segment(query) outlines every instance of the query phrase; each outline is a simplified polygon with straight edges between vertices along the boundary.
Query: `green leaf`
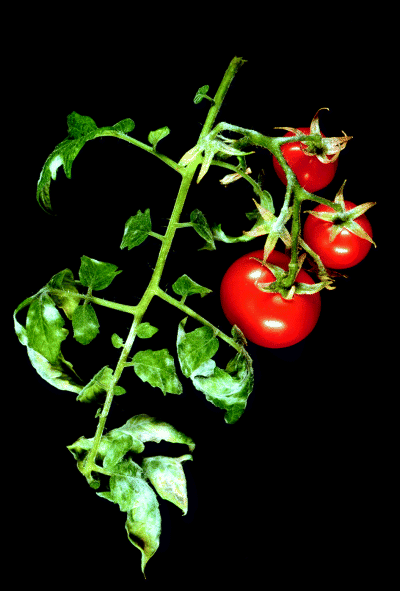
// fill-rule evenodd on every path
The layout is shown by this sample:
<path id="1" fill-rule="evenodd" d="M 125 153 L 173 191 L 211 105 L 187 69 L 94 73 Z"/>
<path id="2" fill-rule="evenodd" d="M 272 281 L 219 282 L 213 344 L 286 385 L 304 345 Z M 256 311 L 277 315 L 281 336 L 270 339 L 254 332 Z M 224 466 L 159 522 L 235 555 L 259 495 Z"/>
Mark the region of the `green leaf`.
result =
<path id="1" fill-rule="evenodd" d="M 77 400 L 81 402 L 88 403 L 96 400 L 99 394 L 107 391 L 110 385 L 113 375 L 112 369 L 106 366 L 99 371 L 81 391 L 77 399 Z M 125 393 L 124 389 L 116 385 L 115 389 L 119 388 L 118 393 L 121 394 Z M 115 390 L 113 394 L 118 394 Z"/>
<path id="2" fill-rule="evenodd" d="M 182 322 L 178 326 L 177 346 L 178 358 L 182 372 L 185 376 L 190 378 L 207 368 L 207 375 L 215 366 L 215 362 L 208 363 L 215 354 L 219 347 L 218 339 L 214 337 L 214 332 L 210 327 L 204 326 L 198 328 L 189 333 L 185 333 Z"/>
<path id="3" fill-rule="evenodd" d="M 137 328 L 137 336 L 144 339 L 151 338 L 159 329 L 153 326 L 150 323 L 146 322 L 144 323 L 140 323 Z"/>
<path id="4" fill-rule="evenodd" d="M 156 351 L 148 350 L 144 351 L 140 351 L 133 356 L 132 362 L 125 365 L 129 366 L 133 366 L 136 373 L 142 381 L 147 382 L 154 387 L 160 388 L 165 396 L 166 393 L 179 394 L 183 393 L 182 386 L 176 373 L 173 357 L 169 353 L 167 349 L 163 349 Z"/>
<path id="5" fill-rule="evenodd" d="M 162 139 L 170 134 L 170 129 L 167 127 L 163 127 L 153 131 L 151 131 L 148 137 L 148 141 L 153 145 L 154 150 L 156 150 L 157 143 Z"/>
<path id="6" fill-rule="evenodd" d="M 90 343 L 95 338 L 99 332 L 99 324 L 95 310 L 91 304 L 85 304 L 77 307 L 75 310 L 72 317 L 72 322 L 74 334 L 74 338 L 81 344 L 85 345 Z"/>
<path id="7" fill-rule="evenodd" d="M 207 94 L 209 87 L 208 85 L 204 85 L 198 89 L 193 101 L 195 104 L 199 104 Z"/>
<path id="8" fill-rule="evenodd" d="M 150 215 L 150 210 L 148 207 L 143 214 L 139 209 L 136 215 L 129 218 L 125 225 L 124 233 L 120 248 L 122 249 L 126 247 L 130 250 L 139 245 L 147 238 L 152 229 Z"/>
<path id="9" fill-rule="evenodd" d="M 121 348 L 124 346 L 124 342 L 122 338 L 120 337 L 115 333 L 111 336 L 112 344 L 115 348 Z"/>
<path id="10" fill-rule="evenodd" d="M 101 290 L 107 288 L 118 274 L 122 272 L 122 270 L 118 271 L 116 265 L 109 263 L 97 261 L 86 256 L 81 256 L 81 265 L 79 271 L 79 275 L 81 284 L 94 290 Z"/>
<path id="11" fill-rule="evenodd" d="M 52 294 L 52 298 L 57 306 L 63 310 L 69 320 L 71 320 L 72 316 L 80 301 L 79 292 L 75 285 L 74 277 L 72 271 L 69 269 L 65 269 L 52 277 L 47 286 L 50 290 L 55 289 L 65 291 L 65 294 L 60 295 Z"/>
<path id="12" fill-rule="evenodd" d="M 87 141 L 106 135 L 110 135 L 110 129 L 123 139 L 126 131 L 130 131 L 134 128 L 134 124 L 132 120 L 126 119 L 118 123 L 111 127 L 106 127 L 98 128 L 93 119 L 74 112 L 67 117 L 68 127 L 68 135 L 66 139 L 59 143 L 46 160 L 41 172 L 38 182 L 37 189 L 37 200 L 42 208 L 46 211 L 51 211 L 50 194 L 50 187 L 51 181 L 56 179 L 58 167 L 63 166 L 66 177 L 70 180 L 71 174 L 72 164 L 78 154 Z"/>
<path id="13" fill-rule="evenodd" d="M 202 286 L 195 282 L 185 274 L 179 278 L 172 286 L 173 291 L 177 294 L 183 296 L 187 296 L 193 294 L 199 293 L 203 297 L 207 294 L 212 292 L 212 290 Z"/>
<path id="14" fill-rule="evenodd" d="M 103 468 L 109 472 L 113 471 L 114 467 L 120 462 L 127 452 L 131 450 L 133 441 L 132 436 L 129 434 L 121 432 L 114 432 L 112 439 L 108 438 L 109 444 L 108 448 L 103 460 Z"/>
<path id="15" fill-rule="evenodd" d="M 61 342 L 68 336 L 68 330 L 64 328 L 64 320 L 58 311 L 51 297 L 45 292 L 41 292 L 38 296 L 34 298 L 30 304 L 27 315 L 26 331 L 28 342 L 28 346 L 39 353 L 48 360 L 51 364 L 55 364 L 59 358 Z"/>
<path id="16" fill-rule="evenodd" d="M 256 238 L 247 235 L 243 235 L 238 237 L 229 236 L 224 233 L 221 228 L 221 224 L 217 225 L 213 225 L 212 230 L 213 236 L 215 240 L 221 241 L 226 243 L 247 242 Z"/>
<path id="17" fill-rule="evenodd" d="M 195 444 L 192 439 L 176 429 L 170 424 L 144 414 L 140 414 L 133 417 L 126 422 L 126 424 L 118 428 L 118 431 L 131 434 L 136 439 L 143 443 L 150 442 L 154 442 L 158 443 L 162 440 L 173 443 L 187 444 L 191 452 L 195 449 Z"/>
<path id="18" fill-rule="evenodd" d="M 189 453 L 179 458 L 156 456 L 143 459 L 142 466 L 145 477 L 148 478 L 156 490 L 160 497 L 171 502 L 181 509 L 184 515 L 187 515 L 188 507 L 187 488 L 185 475 L 182 466 L 182 462 L 193 458 Z"/>
<path id="19" fill-rule="evenodd" d="M 251 360 L 247 354 L 243 353 L 238 353 L 227 365 L 225 371 L 216 367 L 213 374 L 205 377 L 198 374 L 193 379 L 194 386 L 205 394 L 208 401 L 212 402 L 216 406 L 227 411 L 225 415 L 225 421 L 229 424 L 235 423 L 243 413 L 247 404 L 247 400 L 252 391 L 254 383 L 254 375 Z"/>
<path id="20" fill-rule="evenodd" d="M 27 347 L 28 356 L 33 367 L 42 378 L 51 385 L 58 389 L 78 393 L 83 389 L 83 386 L 77 383 L 74 378 L 70 375 L 69 371 L 73 371 L 76 376 L 71 364 L 65 360 L 61 353 L 56 361 L 51 363 L 42 355 L 28 346 Z"/>
<path id="21" fill-rule="evenodd" d="M 201 249 L 212 250 L 216 249 L 214 241 L 212 232 L 203 213 L 197 209 L 190 214 L 190 220 L 195 231 L 206 241 L 206 245 Z"/>

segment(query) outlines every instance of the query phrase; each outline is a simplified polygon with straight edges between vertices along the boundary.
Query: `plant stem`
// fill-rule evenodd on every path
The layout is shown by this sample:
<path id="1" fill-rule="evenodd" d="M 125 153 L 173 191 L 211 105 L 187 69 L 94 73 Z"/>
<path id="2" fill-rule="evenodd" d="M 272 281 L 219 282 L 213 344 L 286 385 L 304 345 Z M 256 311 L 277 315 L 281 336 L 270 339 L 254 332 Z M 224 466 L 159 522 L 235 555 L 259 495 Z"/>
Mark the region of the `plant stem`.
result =
<path id="1" fill-rule="evenodd" d="M 140 302 L 135 308 L 135 316 L 127 338 L 124 345 L 116 368 L 109 386 L 94 438 L 93 445 L 85 460 L 83 472 L 89 481 L 91 477 L 91 473 L 95 468 L 94 464 L 107 417 L 111 406 L 114 394 L 114 389 L 121 375 L 136 336 L 137 329 L 154 295 L 160 295 L 161 291 L 159 285 L 168 254 L 176 231 L 178 227 L 180 215 L 182 211 L 188 191 L 201 158 L 200 154 L 196 159 L 185 168 L 179 166 L 172 161 L 166 163 L 182 174 L 182 180 L 171 217 L 165 234 L 163 238 L 157 261 L 152 276 Z M 215 96 L 214 102 L 209 111 L 198 141 L 208 134 L 212 128 L 226 93 L 234 77 L 244 60 L 235 57 L 231 62 L 223 78 Z M 122 134 L 120 138 L 131 142 L 159 157 L 161 157 L 147 146 Z M 116 137 L 120 137 L 119 133 L 109 132 Z M 237 344 L 232 340 L 231 344 L 237 349 Z"/>

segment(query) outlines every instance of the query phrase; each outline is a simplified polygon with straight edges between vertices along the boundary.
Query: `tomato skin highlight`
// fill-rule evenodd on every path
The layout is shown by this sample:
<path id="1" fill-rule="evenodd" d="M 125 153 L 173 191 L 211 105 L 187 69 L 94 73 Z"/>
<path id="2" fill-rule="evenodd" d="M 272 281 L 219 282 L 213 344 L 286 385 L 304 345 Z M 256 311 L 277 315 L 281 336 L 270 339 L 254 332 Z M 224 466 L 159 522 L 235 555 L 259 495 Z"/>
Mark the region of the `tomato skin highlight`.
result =
<path id="1" fill-rule="evenodd" d="M 346 269 L 354 266 L 366 257 L 372 245 L 368 240 L 360 237 L 344 228 L 335 238 L 332 242 L 329 241 L 330 231 L 332 227 L 332 222 L 321 220 L 310 214 L 309 214 L 304 224 L 303 233 L 303 237 L 305 241 L 314 252 L 319 255 L 323 264 L 327 267 L 333 269 Z M 367 217 L 363 214 L 354 220 L 372 239 L 372 227 Z M 334 210 L 328 206 L 320 204 L 312 211 L 321 212 L 333 212 Z M 349 201 L 344 201 L 345 209 L 349 210 L 357 206 Z"/>
<path id="2" fill-rule="evenodd" d="M 295 294 L 291 300 L 286 300 L 278 293 L 269 293 L 263 292 L 257 288 L 256 283 L 266 283 L 275 281 L 275 277 L 269 269 L 251 257 L 263 259 L 263 250 L 257 250 L 244 255 L 238 259 L 228 268 L 221 282 L 220 295 L 222 308 L 227 319 L 232 325 L 236 324 L 248 340 L 262 347 L 275 348 L 281 348 L 293 345 L 305 338 L 314 328 L 320 315 L 321 305 L 320 293 L 310 294 Z M 267 261 L 286 270 L 291 259 L 286 255 L 277 251 L 272 251 Z M 296 280 L 303 283 L 314 284 L 313 280 L 306 272 L 301 269 Z"/>
<path id="3" fill-rule="evenodd" d="M 334 179 L 338 164 L 338 159 L 330 163 L 321 163 L 315 155 L 311 156 L 304 154 L 301 148 L 307 145 L 300 142 L 291 142 L 281 146 L 281 151 L 286 161 L 295 174 L 300 185 L 309 192 L 313 193 L 327 186 Z M 287 183 L 285 172 L 274 155 L 273 160 L 273 164 L 275 171 L 282 182 L 286 185 Z M 307 135 L 310 135 L 310 127 L 302 127 L 298 130 Z M 287 132 L 283 137 L 295 136 L 294 132 Z M 322 138 L 326 136 L 321 133 Z"/>

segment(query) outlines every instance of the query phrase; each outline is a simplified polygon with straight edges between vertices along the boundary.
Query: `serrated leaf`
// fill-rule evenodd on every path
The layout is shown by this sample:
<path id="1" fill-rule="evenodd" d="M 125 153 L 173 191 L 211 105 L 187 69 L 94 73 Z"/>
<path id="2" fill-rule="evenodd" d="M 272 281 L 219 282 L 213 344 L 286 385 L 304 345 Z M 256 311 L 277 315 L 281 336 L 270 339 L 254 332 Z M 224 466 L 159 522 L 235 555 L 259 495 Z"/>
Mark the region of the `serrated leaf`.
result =
<path id="1" fill-rule="evenodd" d="M 122 249 L 126 247 L 130 250 L 139 245 L 145 240 L 151 231 L 152 228 L 150 216 L 150 209 L 148 208 L 143 213 L 139 209 L 136 215 L 129 218 L 125 225 L 123 238 L 120 247 Z"/>
<path id="2" fill-rule="evenodd" d="M 196 209 L 190 215 L 190 221 L 195 231 L 206 241 L 206 245 L 200 250 L 204 249 L 209 250 L 215 250 L 216 248 L 214 241 L 212 232 L 204 215 L 200 210 Z"/>
<path id="3" fill-rule="evenodd" d="M 170 424 L 145 414 L 141 414 L 133 417 L 126 422 L 126 424 L 118 428 L 118 430 L 132 435 L 138 440 L 144 443 L 149 442 L 154 442 L 158 443 L 162 440 L 173 443 L 187 444 L 191 452 L 195 449 L 195 444 L 192 439 L 176 429 Z"/>
<path id="4" fill-rule="evenodd" d="M 154 150 L 156 150 L 156 147 L 159 141 L 170 134 L 170 130 L 169 128 L 165 126 L 149 133 L 148 140 L 153 146 Z"/>
<path id="5" fill-rule="evenodd" d="M 65 293 L 61 295 L 52 294 L 52 298 L 57 306 L 63 310 L 69 320 L 71 320 L 72 316 L 80 301 L 79 292 L 75 285 L 74 277 L 72 271 L 69 269 L 65 269 L 53 276 L 49 282 L 47 287 L 51 290 L 55 289 L 65 291 Z"/>
<path id="6" fill-rule="evenodd" d="M 144 323 L 140 323 L 137 328 L 137 336 L 144 339 L 151 338 L 159 329 L 153 326 L 150 323 L 146 322 Z"/>
<path id="7" fill-rule="evenodd" d="M 84 255 L 81 258 L 81 264 L 79 272 L 80 281 L 82 285 L 98 291 L 104 289 L 110 285 L 113 280 L 122 270 L 117 270 L 117 266 L 113 264 L 99 261 L 88 257 Z"/>
<path id="8" fill-rule="evenodd" d="M 76 308 L 72 317 L 72 324 L 74 333 L 74 337 L 80 344 L 87 345 L 96 337 L 99 332 L 99 324 L 95 310 L 91 304 L 85 304 Z"/>
<path id="9" fill-rule="evenodd" d="M 167 393 L 178 394 L 182 393 L 182 386 L 176 373 L 173 357 L 169 353 L 167 349 L 163 349 L 156 351 L 150 350 L 140 351 L 133 356 L 132 362 L 126 365 L 132 365 L 136 373 L 141 380 L 161 389 L 164 395 Z"/>
<path id="10" fill-rule="evenodd" d="M 172 286 L 172 288 L 175 293 L 182 296 L 186 296 L 198 293 L 203 297 L 207 294 L 212 292 L 212 290 L 202 286 L 195 282 L 184 273 Z"/>
<path id="11" fill-rule="evenodd" d="M 247 354 L 238 353 L 227 365 L 225 371 L 217 367 L 215 369 L 213 375 L 205 377 L 198 374 L 193 377 L 193 383 L 196 388 L 204 393 L 207 399 L 216 406 L 227 411 L 225 415 L 225 421 L 229 424 L 235 423 L 243 413 L 247 404 L 247 400 L 253 388 L 254 382 L 254 376 L 251 361 Z"/>
<path id="12" fill-rule="evenodd" d="M 105 366 L 97 373 L 81 391 L 77 399 L 77 400 L 81 402 L 88 403 L 96 400 L 98 395 L 99 394 L 107 391 L 110 385 L 113 375 L 112 369 L 107 366 Z M 125 393 L 125 391 L 122 387 L 123 392 L 119 393 Z M 121 387 L 116 386 L 117 389 Z M 115 395 L 118 393 L 114 391 Z"/>
<path id="13" fill-rule="evenodd" d="M 64 320 L 58 311 L 52 298 L 45 292 L 41 292 L 39 296 L 34 298 L 30 304 L 27 315 L 26 332 L 28 346 L 39 353 L 48 360 L 51 364 L 55 364 L 59 358 L 61 342 L 68 336 L 68 330 L 63 327 L 65 323 Z"/>
<path id="14" fill-rule="evenodd" d="M 185 333 L 182 322 L 178 325 L 177 346 L 177 350 L 180 366 L 183 374 L 187 377 L 192 378 L 199 370 L 206 368 L 210 371 L 210 364 L 205 365 L 215 354 L 219 347 L 218 339 L 214 337 L 214 332 L 210 327 L 204 326 L 198 328 L 189 333 Z M 214 368 L 216 362 L 212 362 Z"/>
<path id="15" fill-rule="evenodd" d="M 170 501 L 183 511 L 184 516 L 187 514 L 188 504 L 186 478 L 182 466 L 182 462 L 193 458 L 188 454 L 179 458 L 160 456 L 147 457 L 143 459 L 142 466 L 145 477 L 148 478 L 161 498 Z"/>

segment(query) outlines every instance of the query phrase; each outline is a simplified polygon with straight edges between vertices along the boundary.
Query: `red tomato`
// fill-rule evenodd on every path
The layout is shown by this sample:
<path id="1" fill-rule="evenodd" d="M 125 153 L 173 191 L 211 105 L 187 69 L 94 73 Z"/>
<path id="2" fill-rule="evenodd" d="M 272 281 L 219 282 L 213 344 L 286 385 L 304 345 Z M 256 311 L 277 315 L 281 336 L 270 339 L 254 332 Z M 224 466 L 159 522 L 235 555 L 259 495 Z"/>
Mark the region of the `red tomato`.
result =
<path id="1" fill-rule="evenodd" d="M 229 267 L 222 280 L 220 291 L 221 304 L 225 315 L 229 322 L 238 326 L 248 340 L 263 347 L 276 348 L 288 347 L 304 339 L 316 325 L 320 313 L 321 303 L 319 292 L 312 294 L 294 294 L 293 298 L 289 300 L 284 299 L 279 293 L 266 293 L 257 288 L 257 283 L 266 283 L 275 281 L 275 277 L 268 268 L 251 257 L 263 259 L 263 249 L 249 253 L 239 258 Z M 290 258 L 286 255 L 274 250 L 267 261 L 287 271 Z M 296 280 L 303 283 L 314 284 L 313 279 L 301 268 Z"/>
<path id="2" fill-rule="evenodd" d="M 304 153 L 301 148 L 307 148 L 306 144 L 299 142 L 291 142 L 281 146 L 282 153 L 286 161 L 295 174 L 300 185 L 309 192 L 313 193 L 327 186 L 333 180 L 338 164 L 338 159 L 329 163 L 324 163 L 319 160 L 316 155 L 309 156 Z M 276 158 L 273 156 L 273 165 L 276 172 L 281 181 L 286 185 L 287 183 L 286 176 L 283 169 Z M 310 127 L 302 127 L 297 129 L 306 135 L 310 135 Z M 283 137 L 287 137 L 295 135 L 293 132 L 287 132 Z M 328 159 L 332 159 L 335 155 L 327 156 Z M 321 137 L 326 137 L 321 132 L 320 132 Z"/>
<path id="3" fill-rule="evenodd" d="M 333 222 L 321 220 L 310 214 L 306 219 L 303 230 L 303 238 L 313 251 L 320 256 L 322 262 L 326 267 L 334 269 L 343 269 L 351 267 L 363 260 L 368 253 L 371 247 L 371 243 L 366 239 L 359 237 L 344 227 L 331 243 L 329 240 Z M 370 223 L 365 214 L 354 219 L 354 222 L 360 225 L 363 230 L 372 238 L 372 228 Z M 334 209 L 320 203 L 313 211 L 320 212 L 333 212 Z M 349 201 L 344 201 L 345 209 L 349 210 L 357 206 Z"/>

